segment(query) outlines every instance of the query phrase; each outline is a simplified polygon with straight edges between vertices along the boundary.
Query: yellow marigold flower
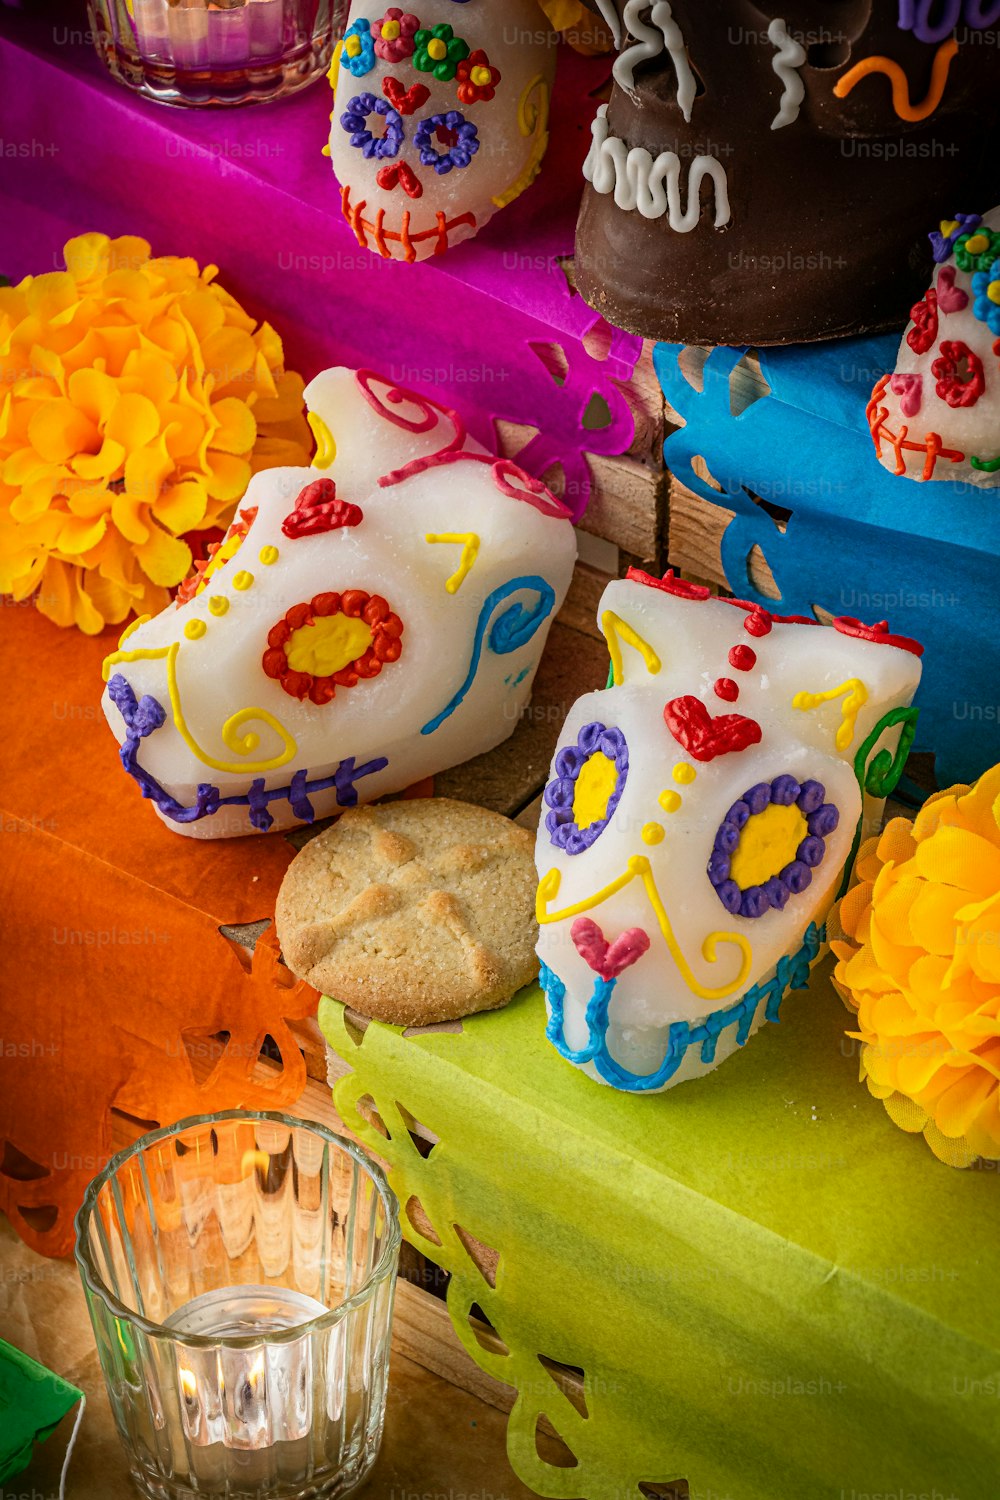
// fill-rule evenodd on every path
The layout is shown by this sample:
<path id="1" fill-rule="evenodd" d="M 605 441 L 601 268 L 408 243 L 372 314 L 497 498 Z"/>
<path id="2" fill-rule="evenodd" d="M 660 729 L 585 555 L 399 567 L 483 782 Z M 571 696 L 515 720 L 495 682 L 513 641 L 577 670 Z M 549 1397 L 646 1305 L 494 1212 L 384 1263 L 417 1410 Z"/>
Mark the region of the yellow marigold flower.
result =
<path id="1" fill-rule="evenodd" d="M 66 270 L 27 278 L 15 287 L 0 287 L 0 592 L 21 600 L 35 594 L 38 609 L 56 623 L 94 633 L 135 613 L 157 614 L 193 566 L 185 533 L 227 526 L 253 473 L 272 466 L 308 464 L 312 445 L 304 416 L 301 377 L 284 369 L 281 340 L 267 322 L 259 326 L 215 280 L 216 268 L 178 257 L 153 258 L 146 240 L 90 233 L 65 245 Z"/>
<path id="2" fill-rule="evenodd" d="M 970 1166 L 977 1158 L 1000 1160 L 1000 769 L 997 765 L 972 787 L 958 786 L 931 798 L 912 824 L 899 818 L 860 849 L 853 885 L 834 914 L 830 930 L 836 960 L 835 983 L 847 1005 L 857 1012 L 859 1031 L 848 1033 L 862 1042 L 861 1076 L 897 1125 L 911 1132 L 921 1131 L 937 1157 L 954 1166 Z"/>

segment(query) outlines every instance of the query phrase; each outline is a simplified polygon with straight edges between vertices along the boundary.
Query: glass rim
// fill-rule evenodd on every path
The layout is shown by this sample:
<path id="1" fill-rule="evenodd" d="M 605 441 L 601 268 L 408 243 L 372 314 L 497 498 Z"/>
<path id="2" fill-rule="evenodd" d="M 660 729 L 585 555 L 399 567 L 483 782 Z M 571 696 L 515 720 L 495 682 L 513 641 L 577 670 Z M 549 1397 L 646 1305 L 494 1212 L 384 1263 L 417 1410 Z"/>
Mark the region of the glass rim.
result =
<path id="1" fill-rule="evenodd" d="M 263 1343 L 269 1346 L 286 1344 L 336 1325 L 371 1298 L 378 1285 L 390 1278 L 402 1242 L 398 1200 L 382 1168 L 363 1148 L 319 1123 L 273 1111 L 229 1110 L 213 1114 L 193 1116 L 148 1133 L 116 1153 L 90 1183 L 74 1219 L 75 1238 L 74 1257 L 86 1290 L 98 1298 L 113 1317 L 141 1330 L 148 1337 L 163 1339 L 189 1347 L 246 1349 Z M 262 1122 L 311 1131 L 351 1158 L 371 1178 L 382 1204 L 385 1220 L 385 1232 L 379 1258 L 359 1288 L 337 1306 L 289 1328 L 261 1334 L 221 1335 L 184 1334 L 127 1307 L 103 1280 L 85 1242 L 85 1232 L 96 1211 L 98 1195 L 124 1164 L 156 1142 L 170 1139 L 196 1127 L 232 1122 Z"/>

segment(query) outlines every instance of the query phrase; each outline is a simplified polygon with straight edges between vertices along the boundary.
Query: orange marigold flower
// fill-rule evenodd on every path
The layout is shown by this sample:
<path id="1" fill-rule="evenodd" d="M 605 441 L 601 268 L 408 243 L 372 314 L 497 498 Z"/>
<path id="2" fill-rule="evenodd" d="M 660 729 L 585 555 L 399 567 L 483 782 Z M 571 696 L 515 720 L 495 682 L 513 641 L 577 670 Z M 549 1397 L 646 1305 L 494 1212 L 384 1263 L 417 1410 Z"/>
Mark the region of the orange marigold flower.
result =
<path id="1" fill-rule="evenodd" d="M 192 568 L 192 555 L 183 535 L 227 525 L 254 472 L 278 465 L 306 465 L 311 451 L 299 375 L 284 370 L 282 343 L 268 323 L 258 325 L 215 280 L 216 268 L 178 257 L 154 258 L 143 239 L 89 233 L 65 245 L 66 270 L 25 278 L 18 286 L 0 287 L 0 592 L 21 600 L 33 595 L 40 611 L 62 627 L 74 624 L 91 635 L 135 612 L 157 614 Z"/>
<path id="2" fill-rule="evenodd" d="M 970 1166 L 977 1158 L 1000 1160 L 1000 769 L 997 765 L 972 787 L 958 786 L 931 798 L 912 824 L 899 818 L 861 848 L 855 871 L 856 882 L 835 911 L 830 930 L 836 965 L 835 984 L 848 1006 L 857 1013 L 859 1030 L 850 1034 L 862 1043 L 861 1076 L 897 1125 L 911 1132 L 921 1131 L 937 1157 L 954 1166 Z"/>

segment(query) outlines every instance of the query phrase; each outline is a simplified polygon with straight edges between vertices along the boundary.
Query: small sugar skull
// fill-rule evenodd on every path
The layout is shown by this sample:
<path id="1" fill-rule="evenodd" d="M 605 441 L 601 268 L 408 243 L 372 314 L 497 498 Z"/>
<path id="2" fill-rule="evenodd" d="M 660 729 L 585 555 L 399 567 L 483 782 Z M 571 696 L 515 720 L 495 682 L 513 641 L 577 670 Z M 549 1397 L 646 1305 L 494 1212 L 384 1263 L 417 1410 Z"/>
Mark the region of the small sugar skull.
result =
<path id="1" fill-rule="evenodd" d="M 129 629 L 105 664 L 104 706 L 124 767 L 170 828 L 207 839 L 284 827 L 376 799 L 494 747 L 512 733 L 528 700 L 549 625 L 565 597 L 575 561 L 575 535 L 564 506 L 538 481 L 468 438 L 457 414 L 364 371 L 330 370 L 305 391 L 319 450 L 312 469 L 274 469 L 255 476 L 231 533 L 166 611 Z"/>
<path id="2" fill-rule="evenodd" d="M 556 50 L 535 0 L 504 0 L 502 7 L 478 0 L 423 0 L 416 13 L 375 0 L 354 0 L 346 34 L 330 74 L 335 86 L 329 152 L 342 193 L 343 212 L 361 244 L 388 258 L 411 262 L 427 258 L 475 235 L 494 214 L 522 193 L 536 177 L 547 147 L 550 98 Z"/>
<path id="3" fill-rule="evenodd" d="M 877 454 L 882 464 L 897 474 L 921 480 L 966 481 L 983 487 L 1000 485 L 1000 230 L 1000 208 L 984 216 L 962 214 L 944 222 L 930 236 L 935 263 L 933 284 L 912 310 L 910 322 L 901 343 L 895 371 L 878 381 L 869 404 L 868 417 Z"/>
<path id="4" fill-rule="evenodd" d="M 920 648 L 916 643 L 846 618 L 831 627 L 773 616 L 756 606 L 710 598 L 706 589 L 634 573 L 606 589 L 599 614 L 612 656 L 614 686 L 580 699 L 571 710 L 555 757 L 537 841 L 539 952 L 549 1011 L 548 1036 L 563 1056 L 599 1080 L 626 1091 L 658 1091 L 714 1069 L 768 1019 L 776 1020 L 786 989 L 802 987 L 821 948 L 824 922 L 863 821 L 898 780 L 912 737 Z"/>

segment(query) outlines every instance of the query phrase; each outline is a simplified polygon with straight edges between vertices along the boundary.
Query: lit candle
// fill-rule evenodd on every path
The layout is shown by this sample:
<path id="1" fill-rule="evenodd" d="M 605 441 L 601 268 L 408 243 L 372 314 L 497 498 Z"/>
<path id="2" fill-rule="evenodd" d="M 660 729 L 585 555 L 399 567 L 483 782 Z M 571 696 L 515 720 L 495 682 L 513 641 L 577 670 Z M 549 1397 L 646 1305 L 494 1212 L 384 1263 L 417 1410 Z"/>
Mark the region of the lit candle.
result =
<path id="1" fill-rule="evenodd" d="M 281 55 L 283 28 L 283 0 L 157 0 L 134 0 L 134 22 L 139 48 L 144 58 L 171 64 L 181 71 L 221 71 L 241 68 L 250 63 L 273 59 Z"/>
<path id="2" fill-rule="evenodd" d="M 250 1285 L 221 1288 L 192 1299 L 168 1318 L 165 1325 L 180 1341 L 177 1368 L 179 1430 L 183 1433 L 186 1467 L 199 1488 L 208 1492 L 299 1483 L 305 1478 L 314 1423 L 326 1423 L 326 1412 L 313 1409 L 314 1349 L 308 1335 L 285 1342 L 274 1342 L 275 1335 L 326 1314 L 327 1307 L 313 1298 L 287 1288 Z M 258 1335 L 259 1340 L 244 1347 L 184 1345 L 185 1334 L 220 1340 Z"/>

